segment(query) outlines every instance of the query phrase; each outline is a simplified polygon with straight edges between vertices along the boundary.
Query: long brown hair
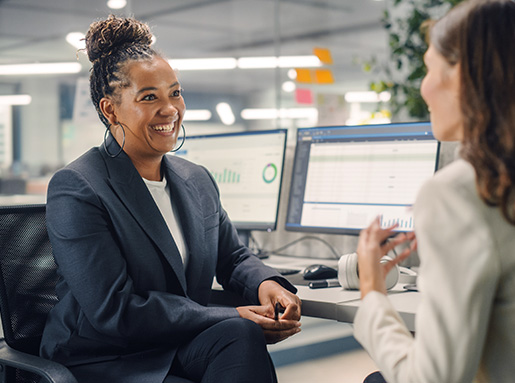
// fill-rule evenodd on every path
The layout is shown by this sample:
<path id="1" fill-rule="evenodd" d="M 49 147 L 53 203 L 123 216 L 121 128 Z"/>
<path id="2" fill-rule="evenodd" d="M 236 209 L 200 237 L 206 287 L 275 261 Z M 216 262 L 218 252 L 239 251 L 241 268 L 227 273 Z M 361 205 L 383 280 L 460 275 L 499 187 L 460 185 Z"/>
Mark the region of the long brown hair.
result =
<path id="1" fill-rule="evenodd" d="M 476 173 L 477 188 L 480 196 L 488 205 L 499 206 L 504 216 L 510 223 L 515 225 L 515 39 L 515 2 L 511 0 L 470 0 L 460 4 L 432 26 L 430 32 L 430 42 L 451 65 L 461 63 L 460 92 L 461 111 L 464 123 L 464 135 L 461 156 L 471 163 Z"/>

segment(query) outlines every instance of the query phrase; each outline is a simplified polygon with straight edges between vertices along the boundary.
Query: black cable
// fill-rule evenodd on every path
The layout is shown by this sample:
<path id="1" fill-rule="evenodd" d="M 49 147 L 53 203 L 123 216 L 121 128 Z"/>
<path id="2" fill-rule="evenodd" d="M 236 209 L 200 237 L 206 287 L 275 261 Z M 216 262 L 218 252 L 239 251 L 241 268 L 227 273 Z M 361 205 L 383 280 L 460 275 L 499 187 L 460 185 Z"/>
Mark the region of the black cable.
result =
<path id="1" fill-rule="evenodd" d="M 264 258 L 268 256 L 268 253 L 262 249 L 260 245 L 256 239 L 252 234 L 252 231 L 249 235 L 249 249 L 256 255 L 260 258 Z"/>
<path id="2" fill-rule="evenodd" d="M 270 251 L 260 250 L 258 251 L 262 254 L 270 254 L 285 255 L 283 254 L 279 254 L 279 252 L 287 248 L 292 246 L 297 243 L 306 240 L 316 240 L 321 242 L 327 246 L 335 257 L 337 259 L 339 259 L 341 255 L 330 243 L 325 240 L 322 239 L 314 236 L 311 236 L 307 235 L 309 236 L 304 236 L 278 248 Z M 291 256 L 293 255 L 289 255 L 287 256 Z"/>

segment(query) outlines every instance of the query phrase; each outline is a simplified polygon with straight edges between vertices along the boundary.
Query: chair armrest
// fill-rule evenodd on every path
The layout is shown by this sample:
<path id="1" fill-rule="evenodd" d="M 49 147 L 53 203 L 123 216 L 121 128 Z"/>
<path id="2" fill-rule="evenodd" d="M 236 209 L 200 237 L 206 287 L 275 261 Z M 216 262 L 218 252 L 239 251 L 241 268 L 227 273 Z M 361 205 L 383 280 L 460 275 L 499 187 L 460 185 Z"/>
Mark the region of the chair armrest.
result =
<path id="1" fill-rule="evenodd" d="M 43 377 L 50 383 L 77 383 L 77 381 L 70 371 L 65 366 L 55 362 L 36 356 L 15 350 L 9 347 L 4 340 L 0 340 L 0 364 L 6 366 L 12 367 L 31 372 Z"/>

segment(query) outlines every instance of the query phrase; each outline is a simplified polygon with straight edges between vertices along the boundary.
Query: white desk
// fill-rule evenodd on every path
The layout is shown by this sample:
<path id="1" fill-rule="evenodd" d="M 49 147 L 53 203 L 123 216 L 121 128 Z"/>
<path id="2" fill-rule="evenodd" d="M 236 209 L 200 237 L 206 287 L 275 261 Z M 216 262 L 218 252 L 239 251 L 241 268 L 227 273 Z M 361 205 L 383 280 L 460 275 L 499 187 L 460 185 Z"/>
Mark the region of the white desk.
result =
<path id="1" fill-rule="evenodd" d="M 298 290 L 297 294 L 302 301 L 302 315 L 335 320 L 340 322 L 353 323 L 354 318 L 360 303 L 360 292 L 356 290 L 345 290 L 341 287 L 337 287 L 317 289 L 311 289 L 307 286 L 301 285 L 295 285 Z M 415 313 L 420 300 L 420 294 L 416 292 L 407 291 L 403 289 L 403 284 L 397 284 L 388 294 L 389 298 L 410 331 L 415 331 Z M 337 260 L 328 260 L 272 256 L 263 262 L 269 266 L 276 267 L 298 269 L 302 269 L 312 264 L 325 264 L 329 266 L 337 268 Z"/>
<path id="2" fill-rule="evenodd" d="M 336 320 L 340 322 L 353 323 L 358 308 L 360 303 L 360 292 L 345 290 L 340 287 L 317 289 L 311 289 L 306 286 L 300 286 L 296 285 L 298 292 L 297 294 L 302 301 L 302 313 L 303 315 Z M 420 293 L 404 290 L 403 285 L 399 284 L 388 292 L 388 297 L 410 331 L 415 331 L 415 315 L 420 299 Z"/>
<path id="3" fill-rule="evenodd" d="M 420 301 L 420 293 L 411 291 L 407 291 L 401 290 L 403 285 L 397 285 L 396 287 L 388 292 L 388 296 L 393 305 L 405 323 L 409 331 L 415 332 L 415 318 L 416 310 Z M 337 308 L 336 321 L 353 323 L 356 313 L 360 303 L 360 298 L 338 303 Z"/>
<path id="4" fill-rule="evenodd" d="M 337 320 L 337 305 L 341 302 L 357 299 L 359 299 L 359 291 L 350 291 L 337 287 L 318 289 L 311 289 L 307 286 L 301 285 L 294 285 L 298 290 L 297 294 L 303 303 L 302 308 L 302 314 L 315 317 Z M 299 258 L 279 256 L 271 256 L 263 261 L 264 263 L 272 267 L 287 268 L 303 270 L 306 267 L 313 264 L 324 264 L 336 268 L 338 260 L 315 259 L 309 258 Z"/>
<path id="5" fill-rule="evenodd" d="M 24 194 L 22 195 L 0 195 L 0 205 L 3 206 L 31 205 L 32 204 L 46 204 L 46 195 L 32 194 Z"/>

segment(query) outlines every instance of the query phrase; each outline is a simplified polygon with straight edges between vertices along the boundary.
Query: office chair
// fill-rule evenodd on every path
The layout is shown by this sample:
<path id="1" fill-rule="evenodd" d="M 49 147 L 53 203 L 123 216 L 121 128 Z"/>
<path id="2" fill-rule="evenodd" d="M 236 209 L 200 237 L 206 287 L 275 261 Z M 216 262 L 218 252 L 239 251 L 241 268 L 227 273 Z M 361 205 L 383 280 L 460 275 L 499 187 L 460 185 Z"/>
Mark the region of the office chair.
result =
<path id="1" fill-rule="evenodd" d="M 57 279 L 56 267 L 46 228 L 45 213 L 45 205 L 25 205 L 21 206 L 0 207 L 0 310 L 4 339 L 0 339 L 0 383 L 9 382 L 34 383 L 38 382 L 61 383 L 77 383 L 77 381 L 66 367 L 58 363 L 39 357 L 39 348 L 42 334 L 48 313 L 58 300 L 55 290 Z M 177 377 L 168 377 L 168 383 L 187 383 L 191 381 Z"/>
<path id="2" fill-rule="evenodd" d="M 57 383 L 61 382 L 78 383 L 70 371 L 63 365 L 39 357 L 39 349 L 42 333 L 48 313 L 57 301 L 55 286 L 57 280 L 56 267 L 46 229 L 45 216 L 45 205 L 18 206 L 0 207 L 0 311 L 4 335 L 4 339 L 0 340 L 0 382 L 22 382 L 27 383 L 44 382 Z"/>

